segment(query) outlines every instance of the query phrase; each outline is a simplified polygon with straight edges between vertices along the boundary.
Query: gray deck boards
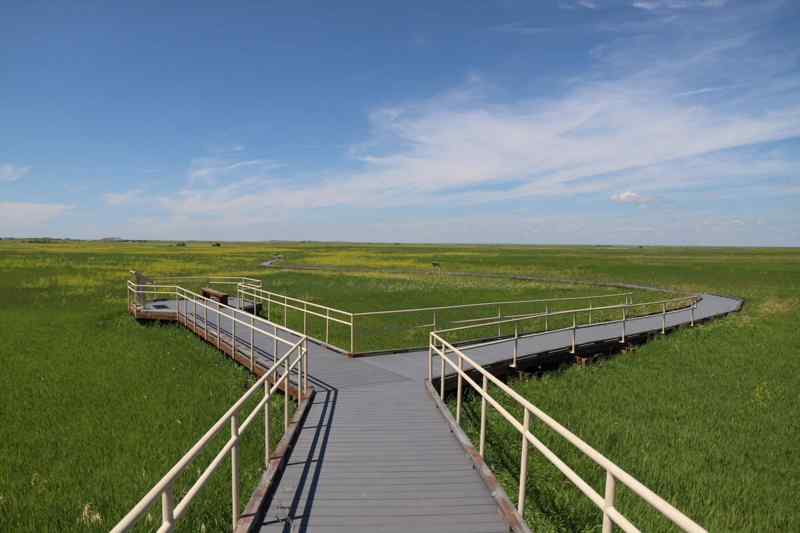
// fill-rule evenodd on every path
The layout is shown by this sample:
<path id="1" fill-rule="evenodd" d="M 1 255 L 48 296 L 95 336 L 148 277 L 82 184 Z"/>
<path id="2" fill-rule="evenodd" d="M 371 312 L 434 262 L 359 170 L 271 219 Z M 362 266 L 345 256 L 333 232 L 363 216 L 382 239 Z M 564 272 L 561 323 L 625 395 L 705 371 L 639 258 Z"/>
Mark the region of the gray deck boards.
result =
<path id="1" fill-rule="evenodd" d="M 423 381 L 427 373 L 427 351 L 421 351 L 351 359 L 319 345 L 309 343 L 310 380 L 317 391 L 275 495 L 260 526 L 261 531 L 372 532 L 438 531 L 460 533 L 499 532 L 508 530 L 489 491 L 426 392 Z M 570 332 L 555 332 L 519 340 L 520 356 L 528 356 L 570 346 Z M 705 294 L 695 312 L 695 321 L 738 310 L 742 301 Z M 514 341 L 506 340 L 465 351 L 480 364 L 510 360 Z M 577 344 L 613 339 L 620 335 L 619 324 L 580 328 L 577 333 Z M 661 316 L 629 320 L 627 334 L 661 330 Z M 272 340 L 256 335 L 256 352 L 267 367 L 272 359 Z M 689 322 L 688 310 L 668 314 L 667 328 Z M 220 320 L 223 341 L 230 341 L 231 318 L 223 316 Z M 243 354 L 249 353 L 249 334 L 237 336 Z M 209 311 L 209 330 L 216 330 L 217 316 Z M 250 316 L 243 312 L 239 315 L 244 321 Z"/>

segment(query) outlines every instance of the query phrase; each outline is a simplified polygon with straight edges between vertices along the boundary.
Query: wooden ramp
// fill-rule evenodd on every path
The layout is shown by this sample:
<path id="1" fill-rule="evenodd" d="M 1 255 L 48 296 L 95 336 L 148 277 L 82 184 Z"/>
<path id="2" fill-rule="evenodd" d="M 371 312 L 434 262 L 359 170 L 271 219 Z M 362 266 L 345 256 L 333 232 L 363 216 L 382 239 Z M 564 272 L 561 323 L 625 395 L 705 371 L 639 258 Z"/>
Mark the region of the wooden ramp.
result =
<path id="1" fill-rule="evenodd" d="M 266 515 L 253 529 L 264 531 L 301 532 L 377 532 L 438 531 L 458 533 L 509 531 L 509 525 L 496 502 L 497 490 L 491 492 L 428 393 L 424 380 L 427 376 L 427 352 L 413 352 L 366 358 L 348 358 L 321 346 L 309 343 L 310 379 L 317 393 L 277 488 L 266 503 Z M 192 331 L 220 331 L 223 344 L 232 345 L 230 316 L 195 315 L 183 300 L 178 306 L 184 324 L 190 321 Z M 568 332 L 555 332 L 520 340 L 520 355 L 529 357 L 571 345 Z M 702 320 L 736 311 L 742 301 L 704 294 L 693 319 Z M 481 364 L 497 363 L 511 359 L 512 341 L 503 341 L 466 351 Z M 602 342 L 619 336 L 619 329 L 612 324 L 581 328 L 577 344 Z M 661 331 L 661 317 L 644 317 L 628 321 L 628 335 Z M 271 366 L 273 345 L 268 340 L 255 337 L 253 355 L 264 366 Z M 247 360 L 250 356 L 250 338 L 236 337 L 236 358 Z M 670 314 L 668 328 L 691 322 L 689 310 Z M 243 311 L 237 317 L 246 321 L 250 315 Z"/>

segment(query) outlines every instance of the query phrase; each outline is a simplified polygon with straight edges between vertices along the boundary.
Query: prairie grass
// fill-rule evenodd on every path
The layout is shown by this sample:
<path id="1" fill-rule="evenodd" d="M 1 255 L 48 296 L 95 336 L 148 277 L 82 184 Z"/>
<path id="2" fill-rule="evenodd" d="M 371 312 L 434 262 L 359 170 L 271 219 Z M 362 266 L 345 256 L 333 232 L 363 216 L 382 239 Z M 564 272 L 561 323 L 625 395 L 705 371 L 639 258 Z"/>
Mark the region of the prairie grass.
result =
<path id="1" fill-rule="evenodd" d="M 665 287 L 681 292 L 709 291 L 747 298 L 743 313 L 678 333 L 590 368 L 569 368 L 541 379 L 519 379 L 513 387 L 711 531 L 800 531 L 796 496 L 800 490 L 800 466 L 795 448 L 800 438 L 800 338 L 796 332 L 800 291 L 800 251 L 791 249 L 382 245 L 263 243 L 187 243 L 186 248 L 167 243 L 29 243 L 2 241 L 0 245 L 0 406 L 0 531 L 105 531 L 137 501 L 243 392 L 251 381 L 246 372 L 185 331 L 173 326 L 142 326 L 126 316 L 124 283 L 130 268 L 152 275 L 233 274 L 262 278 L 267 289 L 354 311 L 615 292 L 585 285 L 452 277 L 434 273 L 431 262 L 440 262 L 442 272 L 490 272 L 601 282 L 622 282 Z M 527 515 L 535 529 L 549 531 L 598 531 L 600 514 L 559 475 L 532 452 Z M 229 478 L 224 469 L 198 497 L 182 530 L 228 530 Z M 518 438 L 497 419 L 490 420 L 488 461 L 513 497 L 516 486 Z M 372 272 L 337 273 L 266 270 L 259 263 L 281 253 L 286 264 L 328 264 L 343 268 L 374 268 Z M 260 473 L 260 438 L 258 430 L 244 441 L 244 495 Z M 598 489 L 603 476 L 551 435 L 541 436 Z M 645 529 L 668 530 L 665 524 L 623 492 L 619 504 Z M 374 327 L 363 342 L 379 345 L 424 340 L 425 328 L 407 338 L 383 325 Z M 154 531 L 161 515 L 157 506 L 141 528 Z M 635 301 L 662 296 L 636 292 Z M 419 271 L 415 274 L 384 273 L 384 269 Z M 428 323 L 430 316 L 413 318 Z"/>

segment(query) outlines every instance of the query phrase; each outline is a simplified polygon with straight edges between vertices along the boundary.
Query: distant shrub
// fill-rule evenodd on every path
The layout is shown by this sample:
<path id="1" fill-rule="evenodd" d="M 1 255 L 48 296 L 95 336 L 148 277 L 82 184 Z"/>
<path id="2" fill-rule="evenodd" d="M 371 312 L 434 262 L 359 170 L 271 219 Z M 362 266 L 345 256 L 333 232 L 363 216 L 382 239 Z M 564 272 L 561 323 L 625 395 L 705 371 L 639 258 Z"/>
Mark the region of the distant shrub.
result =
<path id="1" fill-rule="evenodd" d="M 184 242 L 179 242 L 175 243 L 175 246 L 180 247 L 185 247 L 186 245 L 186 243 Z"/>

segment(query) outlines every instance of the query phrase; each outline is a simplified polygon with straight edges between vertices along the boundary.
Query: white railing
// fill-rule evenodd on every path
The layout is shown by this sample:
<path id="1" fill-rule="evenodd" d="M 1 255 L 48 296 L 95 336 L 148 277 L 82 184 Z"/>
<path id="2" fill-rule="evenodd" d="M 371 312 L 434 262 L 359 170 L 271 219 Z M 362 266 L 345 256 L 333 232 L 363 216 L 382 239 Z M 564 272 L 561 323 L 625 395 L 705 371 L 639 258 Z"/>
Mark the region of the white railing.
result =
<path id="1" fill-rule="evenodd" d="M 497 328 L 497 338 L 482 342 L 475 340 L 487 338 L 488 334 L 478 335 L 471 339 L 458 339 L 460 345 L 472 341 L 468 348 L 508 342 L 509 338 L 513 338 L 512 367 L 516 366 L 519 353 L 519 340 L 556 332 L 570 331 L 571 336 L 570 353 L 576 353 L 576 336 L 579 329 L 610 324 L 620 324 L 620 342 L 625 343 L 629 324 L 632 319 L 646 317 L 661 316 L 661 334 L 666 332 L 668 315 L 688 310 L 690 315 L 690 325 L 694 326 L 696 305 L 702 298 L 697 295 L 680 297 L 639 303 L 628 303 L 594 307 L 590 302 L 590 307 L 526 315 L 509 319 L 491 321 L 437 330 L 437 335 L 444 336 L 487 328 Z M 562 317 L 571 318 L 571 323 L 563 327 L 551 328 L 550 321 Z M 621 317 L 598 321 L 593 319 L 598 313 L 605 315 L 617 311 L 621 313 Z M 649 308 L 660 309 L 660 312 L 638 315 L 632 314 L 632 310 Z M 509 331 L 508 337 L 502 337 L 502 328 L 513 326 L 513 333 Z M 536 329 L 537 323 L 542 329 Z"/>
<path id="2" fill-rule="evenodd" d="M 512 300 L 403 309 L 360 312 L 351 312 L 266 290 L 255 287 L 247 283 L 241 283 L 238 288 L 237 294 L 241 302 L 249 298 L 254 304 L 258 302 L 266 306 L 266 316 L 271 318 L 273 307 L 282 309 L 283 325 L 287 325 L 288 310 L 294 310 L 303 314 L 302 332 L 310 338 L 344 352 L 355 354 L 370 353 L 359 345 L 359 340 L 367 336 L 370 330 L 365 323 L 371 318 L 385 319 L 402 329 L 411 330 L 418 328 L 429 328 L 436 331 L 441 325 L 441 315 L 447 312 L 459 310 L 491 310 L 493 315 L 448 321 L 454 324 L 481 322 L 519 317 L 528 317 L 531 313 L 508 314 L 507 307 L 524 305 L 544 305 L 544 313 L 550 313 L 551 306 L 560 303 L 578 301 L 588 301 L 591 305 L 595 300 L 620 299 L 632 303 L 632 292 L 587 296 L 538 299 Z M 309 317 L 316 317 L 324 322 L 324 331 L 315 336 L 310 333 Z M 349 339 L 331 339 L 331 324 L 345 326 Z M 404 319 L 417 315 L 430 316 L 430 322 L 401 324 Z M 403 349 L 413 348 L 404 345 Z"/>
<path id="3" fill-rule="evenodd" d="M 255 334 L 273 338 L 273 363 L 249 389 L 129 512 L 111 531 L 116 532 L 129 531 L 157 500 L 161 500 L 162 520 L 159 532 L 171 531 L 182 516 L 193 499 L 226 458 L 230 454 L 232 470 L 231 497 L 231 518 L 234 531 L 239 520 L 240 506 L 240 468 L 239 449 L 241 436 L 263 409 L 265 419 L 264 452 L 265 466 L 269 468 L 270 452 L 270 400 L 278 389 L 283 389 L 283 419 L 285 432 L 289 424 L 288 394 L 293 380 L 298 399 L 308 395 L 308 354 L 307 337 L 261 318 L 246 314 L 178 286 L 148 285 L 139 286 L 133 285 L 128 291 L 173 295 L 176 299 L 179 321 L 183 316 L 184 324 L 204 333 L 206 337 L 215 336 L 218 347 L 223 348 L 225 334 L 219 329 L 222 316 L 232 321 L 229 345 L 232 354 L 249 351 L 252 366 L 255 366 Z M 226 425 L 230 425 L 230 437 L 214 458 L 180 500 L 176 499 L 175 484 L 181 474 L 222 430 Z M 242 407 L 263 388 L 264 396 L 240 424 Z M 209 310 L 217 314 L 215 327 L 209 328 L 208 315 Z M 237 342 L 236 324 L 245 331 L 245 340 Z M 278 331 L 288 332 L 296 341 L 282 338 Z M 279 344 L 286 347 L 284 354 L 278 359 L 277 348 Z M 203 329 L 198 326 L 199 308 L 202 312 Z M 250 320 L 243 320 L 242 315 L 248 316 Z"/>
<path id="4" fill-rule="evenodd" d="M 640 531 L 615 507 L 616 483 L 620 482 L 653 508 L 685 531 L 696 533 L 705 532 L 703 528 L 534 405 L 443 338 L 436 332 L 431 332 L 428 360 L 428 380 L 433 385 L 433 358 L 438 356 L 441 360 L 439 395 L 444 402 L 446 365 L 456 373 L 456 394 L 455 421 L 460 425 L 464 382 L 480 396 L 481 404 L 479 439 L 479 455 L 484 456 L 486 439 L 487 405 L 491 405 L 498 413 L 520 433 L 520 460 L 517 511 L 523 518 L 526 496 L 529 446 L 533 446 L 563 474 L 603 512 L 602 533 L 611 533 L 614 524 L 629 533 Z M 600 494 L 552 451 L 535 435 L 531 428 L 532 417 L 558 434 L 606 472 L 606 478 L 604 494 Z M 523 411 L 522 419 L 517 418 L 494 397 L 489 384 L 512 400 Z M 478 375 L 480 383 L 471 378 L 470 373 Z"/>
<path id="5" fill-rule="evenodd" d="M 237 294 L 240 302 L 250 298 L 254 306 L 258 303 L 262 303 L 262 309 L 266 304 L 266 316 L 271 318 L 273 305 L 283 310 L 282 315 L 285 327 L 288 321 L 288 310 L 292 309 L 303 313 L 302 333 L 312 339 L 323 344 L 336 347 L 344 352 L 344 348 L 333 345 L 330 338 L 330 328 L 332 323 L 344 326 L 349 329 L 350 345 L 350 353 L 354 352 L 355 335 L 353 313 L 323 305 L 265 290 L 247 283 L 238 285 Z M 312 336 L 308 333 L 308 326 L 309 316 L 317 317 L 325 321 L 325 331 L 323 339 Z"/>

